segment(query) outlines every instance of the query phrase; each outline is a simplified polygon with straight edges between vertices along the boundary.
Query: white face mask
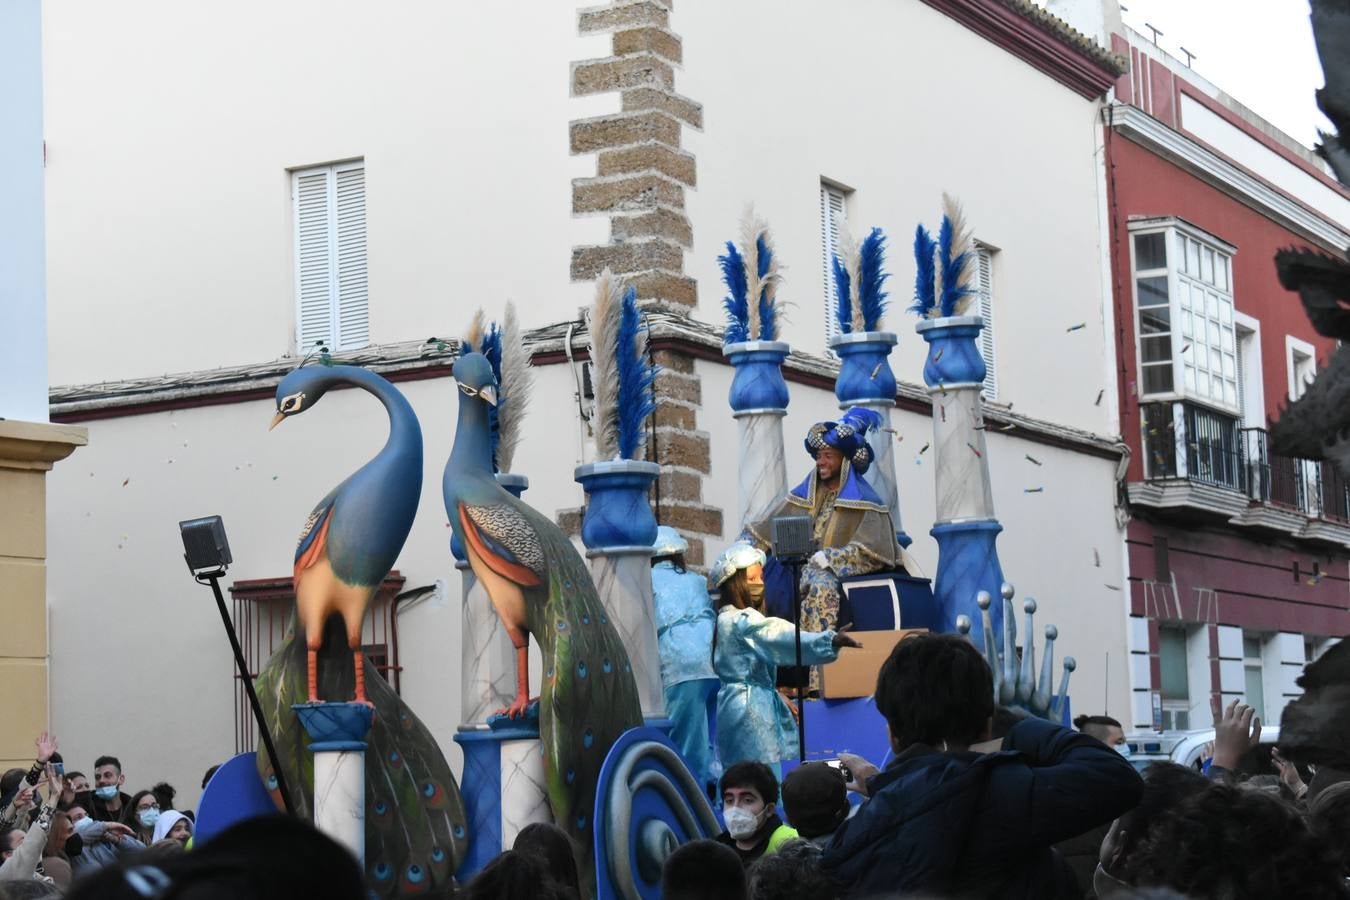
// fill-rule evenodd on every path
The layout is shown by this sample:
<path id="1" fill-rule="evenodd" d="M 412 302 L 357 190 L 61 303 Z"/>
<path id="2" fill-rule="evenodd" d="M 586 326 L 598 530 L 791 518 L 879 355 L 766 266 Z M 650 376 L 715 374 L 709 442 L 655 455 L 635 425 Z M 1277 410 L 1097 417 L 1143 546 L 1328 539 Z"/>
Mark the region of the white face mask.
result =
<path id="1" fill-rule="evenodd" d="M 733 806 L 724 808 L 723 813 L 729 835 L 735 840 L 745 840 L 752 836 L 759 829 L 765 810 L 758 815 L 753 814 L 739 807 Z"/>
<path id="2" fill-rule="evenodd" d="M 1131 749 L 1129 743 L 1125 742 L 1113 746 L 1113 749 L 1122 756 L 1127 758 L 1131 756 Z"/>

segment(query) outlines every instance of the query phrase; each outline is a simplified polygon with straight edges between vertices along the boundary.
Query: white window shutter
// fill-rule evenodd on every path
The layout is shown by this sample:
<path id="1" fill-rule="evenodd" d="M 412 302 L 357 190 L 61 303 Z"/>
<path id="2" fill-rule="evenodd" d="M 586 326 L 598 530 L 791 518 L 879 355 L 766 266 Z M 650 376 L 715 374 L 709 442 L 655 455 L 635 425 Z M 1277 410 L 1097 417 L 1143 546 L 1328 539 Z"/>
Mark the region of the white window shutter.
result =
<path id="1" fill-rule="evenodd" d="M 336 214 L 338 343 L 341 349 L 352 349 L 365 346 L 369 340 L 364 167 L 339 168 L 336 174 Z"/>
<path id="2" fill-rule="evenodd" d="M 360 348 L 369 342 L 368 284 L 367 277 L 364 166 L 360 161 L 295 171 L 292 176 L 295 213 L 296 293 L 296 338 L 298 352 L 308 354 L 320 343 L 335 351 Z"/>
<path id="3" fill-rule="evenodd" d="M 837 301 L 833 270 L 833 259 L 838 250 L 841 231 L 845 226 L 845 194 L 838 189 L 822 183 L 820 191 L 821 213 L 821 235 L 824 299 L 824 316 L 826 344 L 840 332 L 835 310 Z"/>
<path id="4" fill-rule="evenodd" d="M 998 395 L 996 367 L 992 295 L 993 284 L 992 271 L 992 251 L 987 247 L 976 245 L 976 262 L 975 287 L 978 297 L 978 311 L 985 324 L 980 334 L 980 352 L 986 367 L 986 375 L 982 395 L 987 400 L 996 400 Z"/>
<path id="5" fill-rule="evenodd" d="M 297 346 L 302 354 L 309 352 L 319 342 L 327 343 L 337 340 L 332 328 L 334 318 L 333 299 L 332 232 L 330 210 L 330 173 L 325 169 L 294 172 L 295 233 L 297 312 Z"/>

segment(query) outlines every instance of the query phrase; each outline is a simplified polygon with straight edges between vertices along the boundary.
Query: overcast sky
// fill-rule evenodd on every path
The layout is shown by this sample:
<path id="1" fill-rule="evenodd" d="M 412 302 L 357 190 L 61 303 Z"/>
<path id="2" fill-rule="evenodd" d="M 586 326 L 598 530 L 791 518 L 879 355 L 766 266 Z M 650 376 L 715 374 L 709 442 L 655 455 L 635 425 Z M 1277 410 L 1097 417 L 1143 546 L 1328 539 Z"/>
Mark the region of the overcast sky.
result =
<path id="1" fill-rule="evenodd" d="M 1193 69 L 1226 93 L 1305 145 L 1314 145 L 1318 128 L 1330 131 L 1330 126 L 1316 106 L 1314 92 L 1324 81 L 1313 40 L 1307 0 L 1122 0 L 1124 22 L 1147 37 L 1146 21 L 1162 31 L 1157 44 L 1184 62 L 1181 46 L 1195 54 Z"/>

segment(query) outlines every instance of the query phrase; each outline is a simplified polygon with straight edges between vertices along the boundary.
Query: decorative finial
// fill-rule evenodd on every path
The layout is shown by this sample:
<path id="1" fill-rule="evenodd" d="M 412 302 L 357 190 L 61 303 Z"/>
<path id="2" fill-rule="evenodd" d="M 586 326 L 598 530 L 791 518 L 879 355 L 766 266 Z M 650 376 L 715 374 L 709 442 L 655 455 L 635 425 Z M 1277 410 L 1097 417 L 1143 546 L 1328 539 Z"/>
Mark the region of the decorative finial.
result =
<path id="1" fill-rule="evenodd" d="M 964 636 L 969 637 L 972 625 L 970 618 L 964 614 L 957 615 L 956 622 L 955 621 L 957 631 Z"/>
<path id="2" fill-rule="evenodd" d="M 1004 581 L 1000 588 L 1000 593 L 1003 599 L 1008 600 L 1012 600 L 1015 595 L 1015 588 L 1011 583 Z"/>
<path id="3" fill-rule="evenodd" d="M 981 610 L 985 610 L 989 609 L 992 601 L 990 594 L 986 591 L 978 591 L 976 601 L 977 605 Z"/>

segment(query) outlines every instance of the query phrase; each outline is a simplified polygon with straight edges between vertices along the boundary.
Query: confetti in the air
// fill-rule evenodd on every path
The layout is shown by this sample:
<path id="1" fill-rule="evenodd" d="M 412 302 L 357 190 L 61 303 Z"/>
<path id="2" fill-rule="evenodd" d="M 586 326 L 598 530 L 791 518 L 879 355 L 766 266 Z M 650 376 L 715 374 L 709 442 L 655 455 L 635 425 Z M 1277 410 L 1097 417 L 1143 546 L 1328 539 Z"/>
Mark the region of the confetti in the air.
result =
<path id="1" fill-rule="evenodd" d="M 1184 353 L 1188 352 L 1191 346 L 1190 342 L 1185 343 L 1179 352 Z"/>
<path id="2" fill-rule="evenodd" d="M 940 413 L 942 422 L 946 422 L 945 405 L 940 405 Z"/>
<path id="3" fill-rule="evenodd" d="M 921 455 L 927 451 L 931 445 L 930 443 L 925 443 L 925 445 L 920 449 L 919 454 Z"/>
<path id="4" fill-rule="evenodd" d="M 870 379 L 875 380 L 877 377 L 882 367 L 883 363 L 877 363 L 870 375 Z"/>
<path id="5" fill-rule="evenodd" d="M 1066 332 L 1069 333 L 1086 328 L 1086 322 L 1081 322 L 1071 326 L 1066 329 Z"/>
<path id="6" fill-rule="evenodd" d="M 939 347 L 933 358 L 934 363 L 938 362 L 941 358 L 944 352 L 945 348 Z"/>
<path id="7" fill-rule="evenodd" d="M 1095 548 L 1093 548 L 1094 563 L 1095 567 L 1101 567 L 1101 561 L 1099 551 Z"/>
<path id="8" fill-rule="evenodd" d="M 1031 488 L 1024 488 L 1024 493 L 1031 494 L 1036 493 L 1040 493 L 1044 492 L 1044 487 L 1042 486 Z"/>
<path id="9" fill-rule="evenodd" d="M 1104 396 L 1104 389 L 1100 389 L 1095 401 L 1094 405 L 1099 406 L 1101 403 Z"/>
<path id="10" fill-rule="evenodd" d="M 969 442 L 966 443 L 968 447 L 977 457 L 982 458 L 982 454 L 974 445 Z"/>
<path id="11" fill-rule="evenodd" d="M 1043 463 L 1035 458 L 1028 454 L 1025 454 L 1025 459 L 1034 464 L 1041 467 Z"/>
<path id="12" fill-rule="evenodd" d="M 128 485 L 130 480 L 128 476 L 122 483 L 123 488 L 124 487 Z"/>
<path id="13" fill-rule="evenodd" d="M 1004 426 L 999 431 L 1007 432 L 1012 430 L 1017 427 L 1015 423 L 1011 423 Z"/>
<path id="14" fill-rule="evenodd" d="M 1109 584 L 1103 584 L 1108 589 L 1114 591 L 1120 591 L 1121 589 L 1120 587 L 1115 585 Z"/>

